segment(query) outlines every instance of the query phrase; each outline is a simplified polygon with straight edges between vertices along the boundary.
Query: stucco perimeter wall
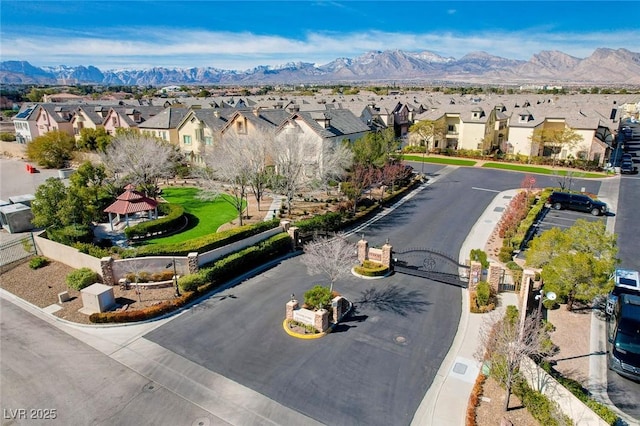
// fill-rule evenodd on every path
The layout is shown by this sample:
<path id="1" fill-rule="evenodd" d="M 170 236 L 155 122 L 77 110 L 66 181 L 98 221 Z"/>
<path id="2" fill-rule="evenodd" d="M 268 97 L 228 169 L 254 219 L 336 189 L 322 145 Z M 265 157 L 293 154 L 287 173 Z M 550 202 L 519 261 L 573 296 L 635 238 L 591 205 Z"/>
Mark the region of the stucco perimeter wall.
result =
<path id="1" fill-rule="evenodd" d="M 229 254 L 243 249 L 285 231 L 279 226 L 275 228 L 231 244 L 203 253 L 199 254 L 198 259 L 198 266 L 202 266 Z"/>
<path id="2" fill-rule="evenodd" d="M 38 254 L 48 258 L 65 264 L 75 269 L 86 267 L 92 270 L 102 276 L 101 261 L 99 259 L 84 253 L 79 252 L 77 249 L 43 238 L 38 235 L 34 235 L 34 239 L 37 251 Z"/>
<path id="3" fill-rule="evenodd" d="M 521 362 L 521 372 L 530 386 L 558 404 L 561 410 L 574 421 L 574 424 L 584 426 L 605 426 L 608 424 L 581 401 L 538 366 L 529 357 L 524 357 Z"/>

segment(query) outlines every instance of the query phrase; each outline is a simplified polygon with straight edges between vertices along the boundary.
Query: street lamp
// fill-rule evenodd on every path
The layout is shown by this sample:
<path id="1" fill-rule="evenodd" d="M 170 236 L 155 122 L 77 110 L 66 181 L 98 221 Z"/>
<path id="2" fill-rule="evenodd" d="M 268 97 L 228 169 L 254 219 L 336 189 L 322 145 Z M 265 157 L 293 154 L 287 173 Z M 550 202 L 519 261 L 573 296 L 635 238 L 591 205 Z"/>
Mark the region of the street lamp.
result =
<path id="1" fill-rule="evenodd" d="M 179 297 L 181 296 L 178 283 L 176 265 L 175 257 L 173 257 L 171 263 L 167 264 L 165 268 L 169 269 L 172 265 L 173 267 L 173 279 L 176 292 L 175 293 L 175 297 Z"/>
<path id="2" fill-rule="evenodd" d="M 540 289 L 539 294 L 535 296 L 535 300 L 538 300 L 538 316 L 541 317 L 542 309 L 543 302 L 546 300 L 552 300 L 550 301 L 556 300 L 557 296 L 554 292 L 548 292 L 545 294 L 543 289 Z"/>

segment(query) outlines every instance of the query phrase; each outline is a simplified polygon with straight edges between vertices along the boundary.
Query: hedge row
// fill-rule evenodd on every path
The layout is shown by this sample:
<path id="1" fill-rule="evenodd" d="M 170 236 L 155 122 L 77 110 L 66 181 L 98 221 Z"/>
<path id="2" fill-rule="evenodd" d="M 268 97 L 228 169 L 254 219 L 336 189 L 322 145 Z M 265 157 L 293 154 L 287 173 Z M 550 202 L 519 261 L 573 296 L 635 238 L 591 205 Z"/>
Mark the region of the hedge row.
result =
<path id="1" fill-rule="evenodd" d="M 179 279 L 179 286 L 184 291 L 189 291 L 200 290 L 200 287 L 213 282 L 223 282 L 235 276 L 240 272 L 248 271 L 254 268 L 258 265 L 263 264 L 283 254 L 290 250 L 292 246 L 290 236 L 284 232 L 278 234 L 255 245 L 231 254 L 221 259 L 214 261 L 210 266 L 206 266 L 199 270 L 196 274 L 192 274 Z"/>
<path id="2" fill-rule="evenodd" d="M 590 396 L 588 391 L 577 381 L 565 377 L 551 366 L 548 362 L 544 362 L 539 365 L 544 370 L 581 401 L 608 424 L 613 425 L 617 424 L 618 418 L 616 413 L 606 406 L 596 401 Z"/>
<path id="3" fill-rule="evenodd" d="M 384 265 L 366 260 L 365 260 L 361 266 L 355 266 L 354 271 L 360 275 L 370 277 L 378 277 L 386 275 L 389 271 L 388 267 Z"/>
<path id="4" fill-rule="evenodd" d="M 476 410 L 480 403 L 484 385 L 487 377 L 484 374 L 480 373 L 477 377 L 468 402 L 466 417 L 465 426 L 477 426 L 476 414 Z"/>
<path id="5" fill-rule="evenodd" d="M 569 417 L 562 413 L 556 404 L 543 394 L 534 390 L 528 385 L 524 379 L 520 379 L 515 382 L 513 388 L 513 393 L 519 397 L 522 403 L 527 409 L 531 415 L 543 425 L 548 426 L 556 426 L 573 424 L 573 422 Z"/>
<path id="6" fill-rule="evenodd" d="M 95 313 L 90 316 L 90 321 L 94 323 L 117 323 L 143 321 L 166 314 L 187 304 L 196 298 L 213 290 L 225 281 L 243 272 L 254 268 L 258 265 L 263 264 L 285 253 L 291 249 L 291 241 L 288 233 L 280 233 L 256 245 L 232 254 L 213 263 L 213 266 L 203 268 L 198 273 L 179 278 L 179 285 L 183 293 L 180 297 L 165 301 L 157 305 L 141 309 L 129 311 L 128 310 L 99 313 Z"/>
<path id="7" fill-rule="evenodd" d="M 184 256 L 191 252 L 197 252 L 201 253 L 209 251 L 255 235 L 279 226 L 279 219 L 272 219 L 274 220 L 262 222 L 252 225 L 247 225 L 229 230 L 207 235 L 178 243 L 168 244 L 144 245 L 133 251 L 131 255 L 140 256 L 169 255 Z"/>
<path id="8" fill-rule="evenodd" d="M 181 205 L 166 203 L 162 203 L 158 205 L 158 212 L 165 217 L 153 220 L 145 221 L 125 229 L 125 234 L 127 238 L 145 237 L 147 235 L 159 232 L 167 232 L 179 229 L 184 222 L 183 218 L 184 214 L 184 209 Z"/>
<path id="9" fill-rule="evenodd" d="M 524 244 L 526 244 L 531 229 L 533 225 L 538 219 L 546 203 L 548 198 L 552 191 L 551 189 L 545 189 L 540 195 L 535 203 L 530 209 L 527 215 L 520 223 L 514 235 L 510 241 L 510 246 L 515 249 L 523 249 Z"/>

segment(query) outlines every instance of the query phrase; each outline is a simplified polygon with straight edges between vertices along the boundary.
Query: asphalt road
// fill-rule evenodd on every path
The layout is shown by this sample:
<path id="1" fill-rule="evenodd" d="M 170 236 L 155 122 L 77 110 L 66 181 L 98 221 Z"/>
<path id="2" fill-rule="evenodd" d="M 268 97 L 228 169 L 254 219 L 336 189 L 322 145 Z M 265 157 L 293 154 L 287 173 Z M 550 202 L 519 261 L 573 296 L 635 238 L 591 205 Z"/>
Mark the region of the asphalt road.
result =
<path id="1" fill-rule="evenodd" d="M 640 212 L 640 175 L 623 175 L 621 178 L 620 189 L 615 231 L 618 236 L 619 257 L 621 261 L 621 267 L 631 269 L 640 270 L 640 229 L 638 225 L 638 212 Z M 608 386 L 607 391 L 610 399 L 619 409 L 640 420 L 640 382 L 635 382 L 625 378 L 612 371 L 608 370 Z M 634 164 L 640 167 L 640 124 L 631 124 L 634 134 L 633 140 L 629 145 L 629 151 L 634 157 Z"/>
<path id="2" fill-rule="evenodd" d="M 111 425 L 158 425 L 225 424 L 222 420 L 131 370 L 104 354 L 92 348 L 3 298 L 0 302 L 2 355 L 0 359 L 0 404 L 3 415 L 3 424 Z"/>
<path id="3" fill-rule="evenodd" d="M 148 334 L 146 338 L 212 371 L 219 373 L 288 407 L 326 424 L 408 424 L 451 344 L 460 317 L 461 293 L 458 288 L 420 278 L 398 274 L 381 281 L 368 281 L 351 278 L 337 284 L 336 289 L 356 304 L 357 310 L 352 318 L 329 336 L 315 341 L 301 341 L 286 335 L 282 329 L 284 305 L 293 292 L 300 298 L 310 285 L 321 281 L 321 277 L 310 277 L 298 258 L 283 262 L 274 268 L 210 299 Z M 2 301 L 1 408 L 55 408 L 62 424 L 221 424 L 221 420 L 182 398 L 9 303 Z M 388 238 L 395 249 L 422 247 L 450 254 L 455 258 L 470 228 L 498 192 L 520 186 L 525 174 L 478 168 L 455 168 L 427 165 L 424 170 L 438 181 L 382 220 L 363 230 L 371 245 L 380 246 Z M 624 387 L 635 383 L 626 381 L 617 385 L 615 376 L 610 383 L 609 394 L 620 408 L 633 411 L 613 392 L 632 401 L 638 391 Z M 629 204 L 630 212 L 618 212 L 616 231 L 633 229 L 632 214 L 636 204 Z M 636 192 L 638 181 L 624 176 L 620 199 Z M 574 186 L 597 194 L 600 182 L 575 180 Z M 536 186 L 558 185 L 557 179 L 551 176 L 536 176 Z M 621 241 L 621 257 L 625 258 L 626 243 Z"/>
<path id="4" fill-rule="evenodd" d="M 351 278 L 337 284 L 336 289 L 356 304 L 357 311 L 353 318 L 327 337 L 313 341 L 300 341 L 287 336 L 281 327 L 285 303 L 293 292 L 300 298 L 311 285 L 322 281 L 322 277 L 310 277 L 299 259 L 294 258 L 210 300 L 191 312 L 149 333 L 146 338 L 188 359 L 325 424 L 340 425 L 366 424 L 371 425 L 408 424 L 452 342 L 460 315 L 461 293 L 458 288 L 418 278 L 397 274 L 382 281 L 368 281 Z M 520 186 L 524 174 L 485 169 L 455 168 L 386 217 L 361 231 L 372 246 L 379 246 L 388 239 L 396 250 L 409 247 L 422 247 L 451 254 L 455 259 L 470 228 L 499 191 Z M 428 165 L 427 170 L 433 178 L 452 169 Z M 599 182 L 584 181 L 589 191 L 597 192 Z M 541 177 L 538 184 L 551 185 L 553 178 Z"/>

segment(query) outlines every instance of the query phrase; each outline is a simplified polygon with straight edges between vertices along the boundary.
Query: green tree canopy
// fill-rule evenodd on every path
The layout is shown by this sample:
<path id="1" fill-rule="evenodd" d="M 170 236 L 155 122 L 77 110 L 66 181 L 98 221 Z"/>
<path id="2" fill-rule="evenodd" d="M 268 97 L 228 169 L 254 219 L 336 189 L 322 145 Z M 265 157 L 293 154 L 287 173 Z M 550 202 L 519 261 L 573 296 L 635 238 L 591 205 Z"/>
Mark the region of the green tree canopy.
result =
<path id="1" fill-rule="evenodd" d="M 609 293 L 611 286 L 610 277 L 618 262 L 616 236 L 606 232 L 606 228 L 603 222 L 597 221 L 590 222 L 579 218 L 572 227 L 565 230 L 554 228 L 543 233 L 533 240 L 527 254 L 527 265 L 535 267 L 541 267 L 545 291 L 553 291 L 562 299 L 566 299 L 568 311 L 572 309 L 575 301 L 590 302 L 595 296 Z"/>
<path id="2" fill-rule="evenodd" d="M 445 136 L 445 125 L 444 120 L 424 120 L 415 122 L 409 129 L 409 133 L 416 135 L 421 145 L 424 145 L 427 151 L 433 148 L 435 141 Z"/>
<path id="3" fill-rule="evenodd" d="M 557 161 L 557 157 L 563 148 L 571 149 L 577 146 L 581 142 L 583 141 L 583 137 L 570 127 L 563 127 L 561 128 L 543 128 L 535 129 L 533 133 L 530 137 L 531 142 L 550 149 L 554 158 L 554 162 Z"/>
<path id="4" fill-rule="evenodd" d="M 35 197 L 31 205 L 32 212 L 34 216 L 32 223 L 37 227 L 44 227 L 42 228 L 52 227 L 56 228 L 64 226 L 68 223 L 67 219 L 64 215 L 64 206 L 67 199 L 68 190 L 60 179 L 50 178 L 38 187 L 34 195 Z"/>
<path id="5" fill-rule="evenodd" d="M 47 168 L 62 168 L 66 166 L 67 162 L 73 158 L 73 150 L 75 146 L 75 141 L 73 137 L 64 132 L 58 130 L 54 130 L 37 137 L 27 144 L 26 149 L 26 154 L 30 161 L 34 161 L 40 166 Z"/>
<path id="6" fill-rule="evenodd" d="M 386 163 L 397 146 L 397 142 L 392 129 L 388 128 L 379 132 L 371 132 L 360 138 L 355 141 L 352 147 L 354 155 L 354 163 L 364 165 L 372 165 L 376 167 L 381 167 Z"/>
<path id="7" fill-rule="evenodd" d="M 110 142 L 111 136 L 107 133 L 105 129 L 101 127 L 96 129 L 89 128 L 85 128 L 81 129 L 80 134 L 80 138 L 77 143 L 77 147 L 80 149 L 90 151 L 104 151 Z"/>

